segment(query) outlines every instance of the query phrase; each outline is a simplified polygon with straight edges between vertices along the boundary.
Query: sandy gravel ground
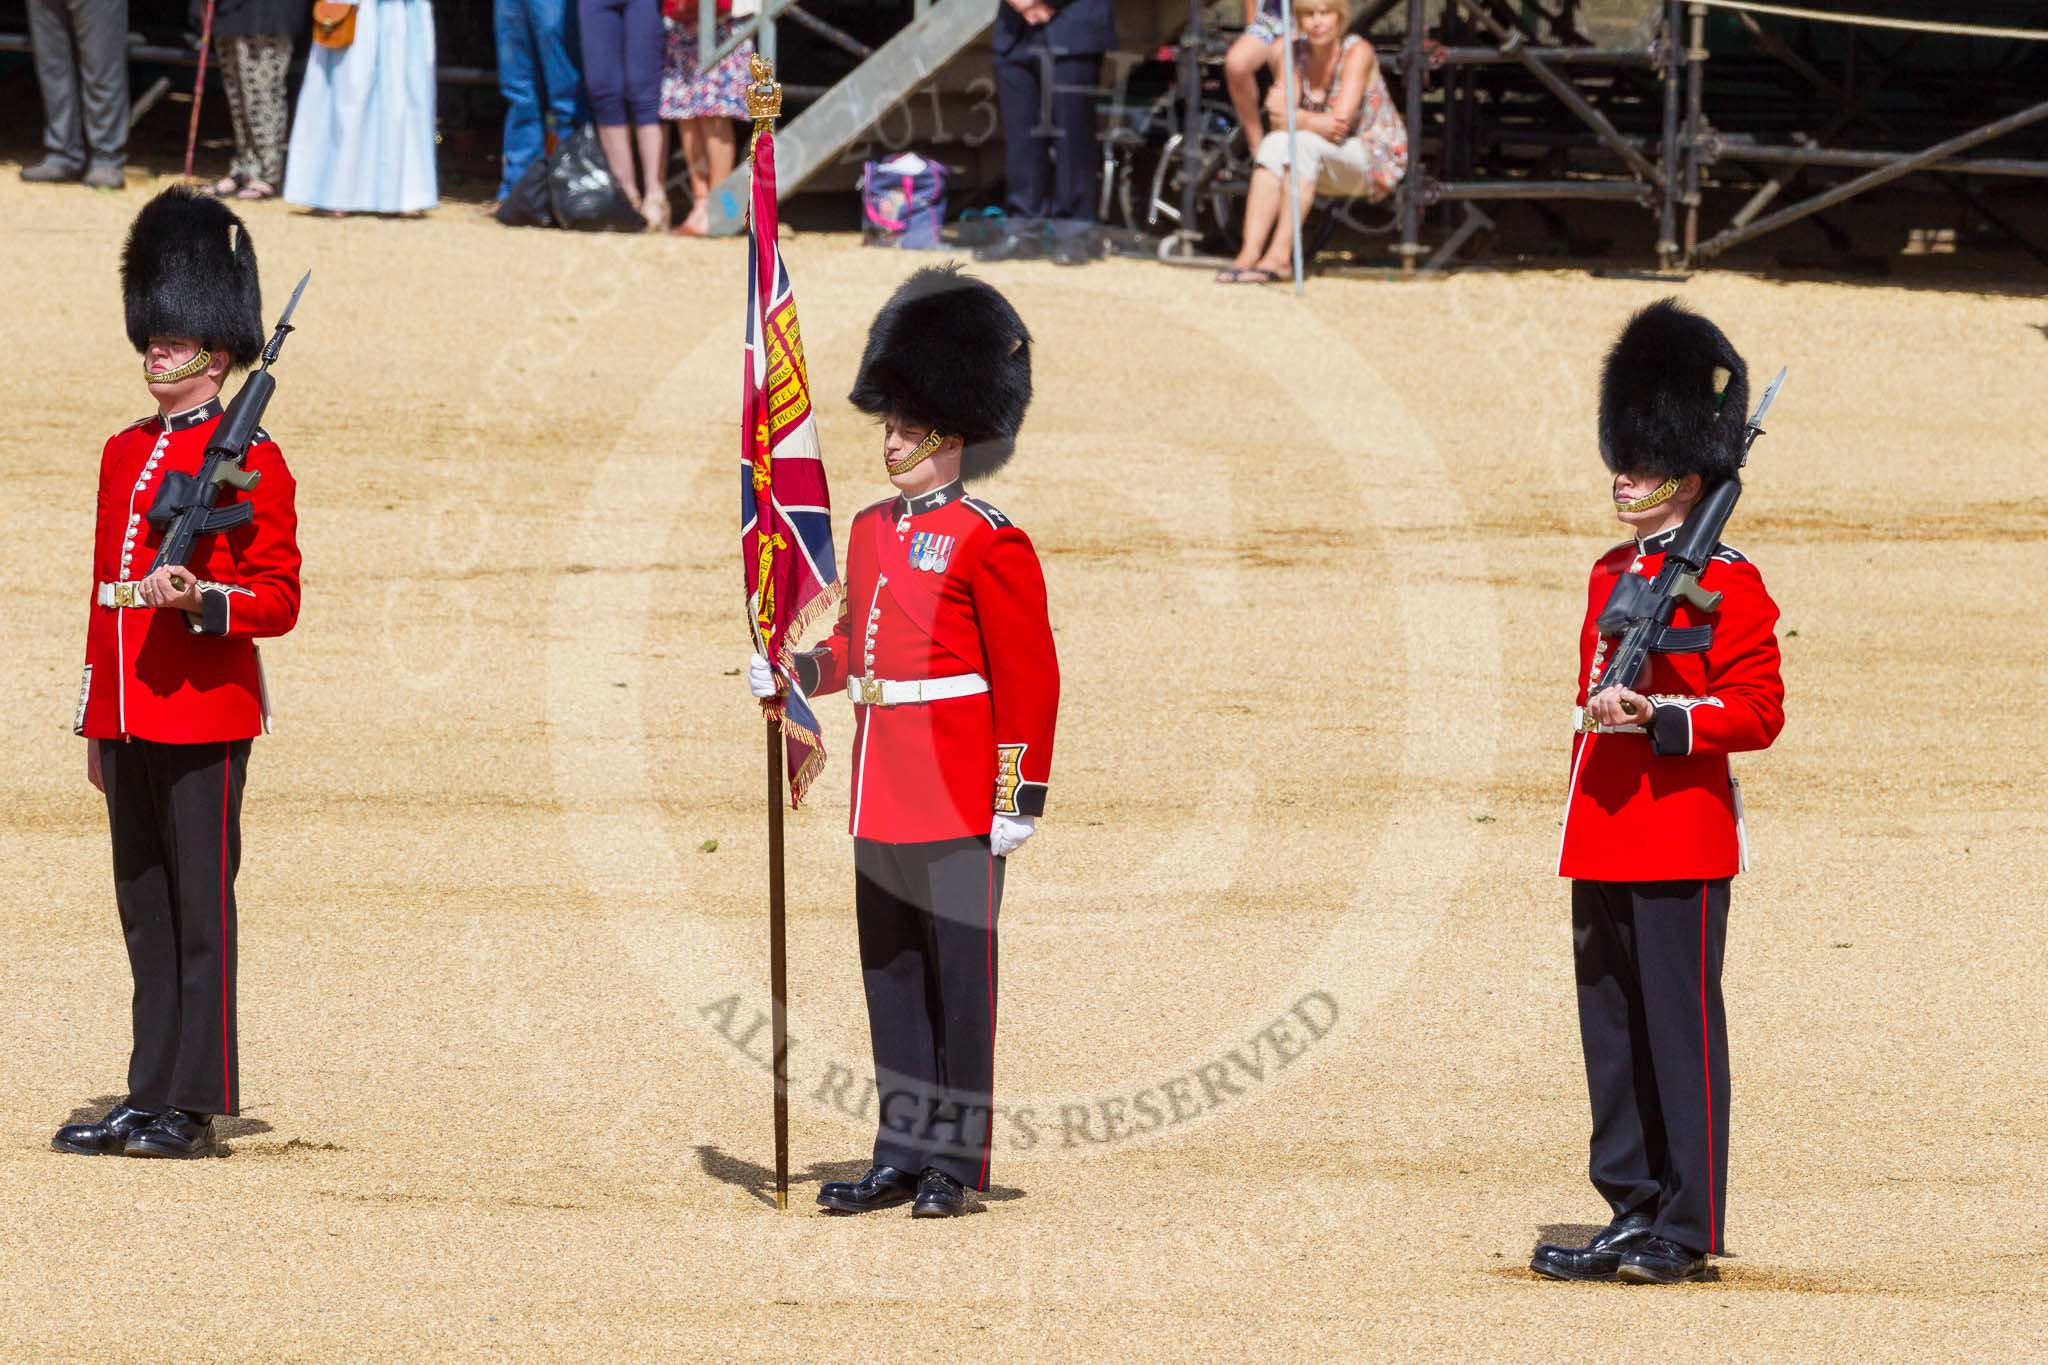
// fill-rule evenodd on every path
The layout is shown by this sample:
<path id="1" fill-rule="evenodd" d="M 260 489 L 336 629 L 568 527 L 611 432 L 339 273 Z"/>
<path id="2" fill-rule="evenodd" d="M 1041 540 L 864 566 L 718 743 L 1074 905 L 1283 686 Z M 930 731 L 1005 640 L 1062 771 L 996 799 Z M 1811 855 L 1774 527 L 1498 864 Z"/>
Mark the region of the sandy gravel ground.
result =
<path id="1" fill-rule="evenodd" d="M 1538 1236 L 1603 1221 L 1589 1185 L 1564 886 L 1552 877 L 1584 570 L 1615 539 L 1592 433 L 1598 355 L 1628 312 L 1666 287 L 1569 273 L 1317 283 L 1305 301 L 1141 263 L 991 268 L 1036 331 L 1039 396 L 1014 470 L 982 490 L 1036 537 L 1048 570 L 1066 684 L 1050 818 L 1013 870 L 1005 913 L 999 1085 L 1012 1113 L 984 1214 L 944 1225 L 812 1213 L 815 1183 L 863 1165 L 865 1035 L 852 931 L 843 702 L 823 704 L 836 762 L 791 831 L 794 1207 L 772 1211 L 766 1071 L 761 729 L 745 693 L 733 492 L 742 246 L 508 232 L 448 209 L 426 222 L 316 221 L 271 204 L 250 213 L 274 310 L 300 269 L 315 270 L 269 420 L 300 480 L 307 605 L 298 632 L 266 651 L 280 722 L 252 760 L 241 887 L 246 1114 L 227 1160 L 188 1166 L 62 1157 L 45 1146 L 53 1125 L 122 1091 L 127 991 L 103 822 L 68 726 L 82 645 L 96 451 L 107 432 L 151 410 L 122 333 L 115 253 L 143 193 L 30 192 L 0 167 L 9 649 L 0 1010 L 0 1343 L 10 1355 L 420 1356 L 955 1357 L 2022 1358 L 2048 1329 L 2048 997 L 2042 990 L 2048 739 L 2034 717 L 2044 650 L 2048 302 L 2035 295 L 1701 276 L 1683 287 L 1765 372 L 1794 369 L 1732 532 L 1783 603 L 1790 724 L 1777 750 L 1742 762 L 1758 865 L 1738 886 L 1727 967 L 1734 1070 L 1731 1248 L 1717 1284 L 1662 1291 L 1539 1283 L 1522 1268 Z M 913 261 L 810 235 L 788 243 L 841 520 L 881 492 L 875 429 L 843 402 L 868 318 Z"/>

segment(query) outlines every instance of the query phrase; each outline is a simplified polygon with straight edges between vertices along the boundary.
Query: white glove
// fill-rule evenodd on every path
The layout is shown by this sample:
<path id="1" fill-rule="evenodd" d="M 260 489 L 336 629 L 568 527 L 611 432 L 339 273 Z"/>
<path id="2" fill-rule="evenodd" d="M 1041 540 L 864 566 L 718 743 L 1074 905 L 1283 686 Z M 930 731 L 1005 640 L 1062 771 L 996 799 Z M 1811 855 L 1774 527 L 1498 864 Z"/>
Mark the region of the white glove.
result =
<path id="1" fill-rule="evenodd" d="M 778 681 L 767 659 L 756 652 L 751 656 L 747 670 L 747 679 L 750 690 L 756 698 L 771 699 L 778 695 Z"/>
<path id="2" fill-rule="evenodd" d="M 997 813 L 994 818 L 990 837 L 992 854 L 997 857 L 1004 857 L 1016 851 L 1035 833 L 1035 816 L 1015 817 Z"/>

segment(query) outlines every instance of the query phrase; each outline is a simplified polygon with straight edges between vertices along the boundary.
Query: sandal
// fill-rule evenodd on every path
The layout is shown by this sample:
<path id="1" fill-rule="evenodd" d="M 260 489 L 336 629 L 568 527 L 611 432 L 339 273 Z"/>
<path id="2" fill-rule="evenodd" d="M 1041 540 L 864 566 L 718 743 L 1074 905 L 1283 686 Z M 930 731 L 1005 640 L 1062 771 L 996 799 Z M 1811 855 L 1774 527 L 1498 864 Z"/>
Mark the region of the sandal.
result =
<path id="1" fill-rule="evenodd" d="M 646 224 L 646 230 L 650 233 L 666 232 L 670 224 L 670 204 L 665 194 L 653 194 L 643 199 L 639 206 L 639 211 Z"/>
<path id="2" fill-rule="evenodd" d="M 230 175 L 200 188 L 199 193 L 207 197 L 218 198 L 225 198 L 238 195 L 245 182 L 238 176 Z"/>
<path id="3" fill-rule="evenodd" d="M 268 182 L 260 179 L 252 179 L 243 183 L 239 189 L 234 192 L 233 197 L 239 201 L 258 201 L 271 199 L 277 197 L 278 190 Z"/>

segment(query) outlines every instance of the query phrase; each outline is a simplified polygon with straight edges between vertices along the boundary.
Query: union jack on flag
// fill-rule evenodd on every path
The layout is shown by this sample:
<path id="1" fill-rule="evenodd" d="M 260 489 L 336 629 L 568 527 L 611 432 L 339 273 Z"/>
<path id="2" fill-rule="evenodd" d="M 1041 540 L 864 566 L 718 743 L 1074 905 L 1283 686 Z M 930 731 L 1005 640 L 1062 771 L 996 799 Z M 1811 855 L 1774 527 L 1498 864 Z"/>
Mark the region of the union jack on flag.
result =
<path id="1" fill-rule="evenodd" d="M 841 588 L 835 561 L 829 499 L 791 285 L 778 250 L 773 132 L 763 127 L 754 143 L 742 438 L 741 501 L 743 566 L 755 644 L 785 683 L 786 695 L 781 702 L 791 805 L 796 807 L 824 764 L 825 755 L 814 712 L 795 675 L 791 659 L 798 639 L 839 604 Z"/>

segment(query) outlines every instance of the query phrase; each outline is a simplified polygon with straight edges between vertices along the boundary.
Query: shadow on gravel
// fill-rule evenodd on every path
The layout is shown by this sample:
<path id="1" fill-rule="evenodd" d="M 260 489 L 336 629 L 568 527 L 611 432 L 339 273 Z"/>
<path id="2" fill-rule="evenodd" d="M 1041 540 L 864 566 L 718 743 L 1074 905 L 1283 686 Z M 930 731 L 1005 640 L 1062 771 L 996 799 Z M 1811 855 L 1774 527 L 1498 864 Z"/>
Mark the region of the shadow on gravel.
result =
<path id="1" fill-rule="evenodd" d="M 736 1157 L 713 1145 L 699 1145 L 697 1152 L 703 1172 L 712 1179 L 739 1188 L 769 1207 L 774 1205 L 774 1169 Z M 869 1163 L 859 1160 L 834 1162 L 815 1162 L 803 1170 L 790 1172 L 790 1184 L 793 1192 L 800 1186 L 835 1180 L 856 1180 L 866 1173 Z M 1012 1187 L 992 1186 L 988 1191 L 970 1194 L 970 1199 L 986 1203 L 1005 1202 L 1024 1197 L 1024 1191 Z"/>

